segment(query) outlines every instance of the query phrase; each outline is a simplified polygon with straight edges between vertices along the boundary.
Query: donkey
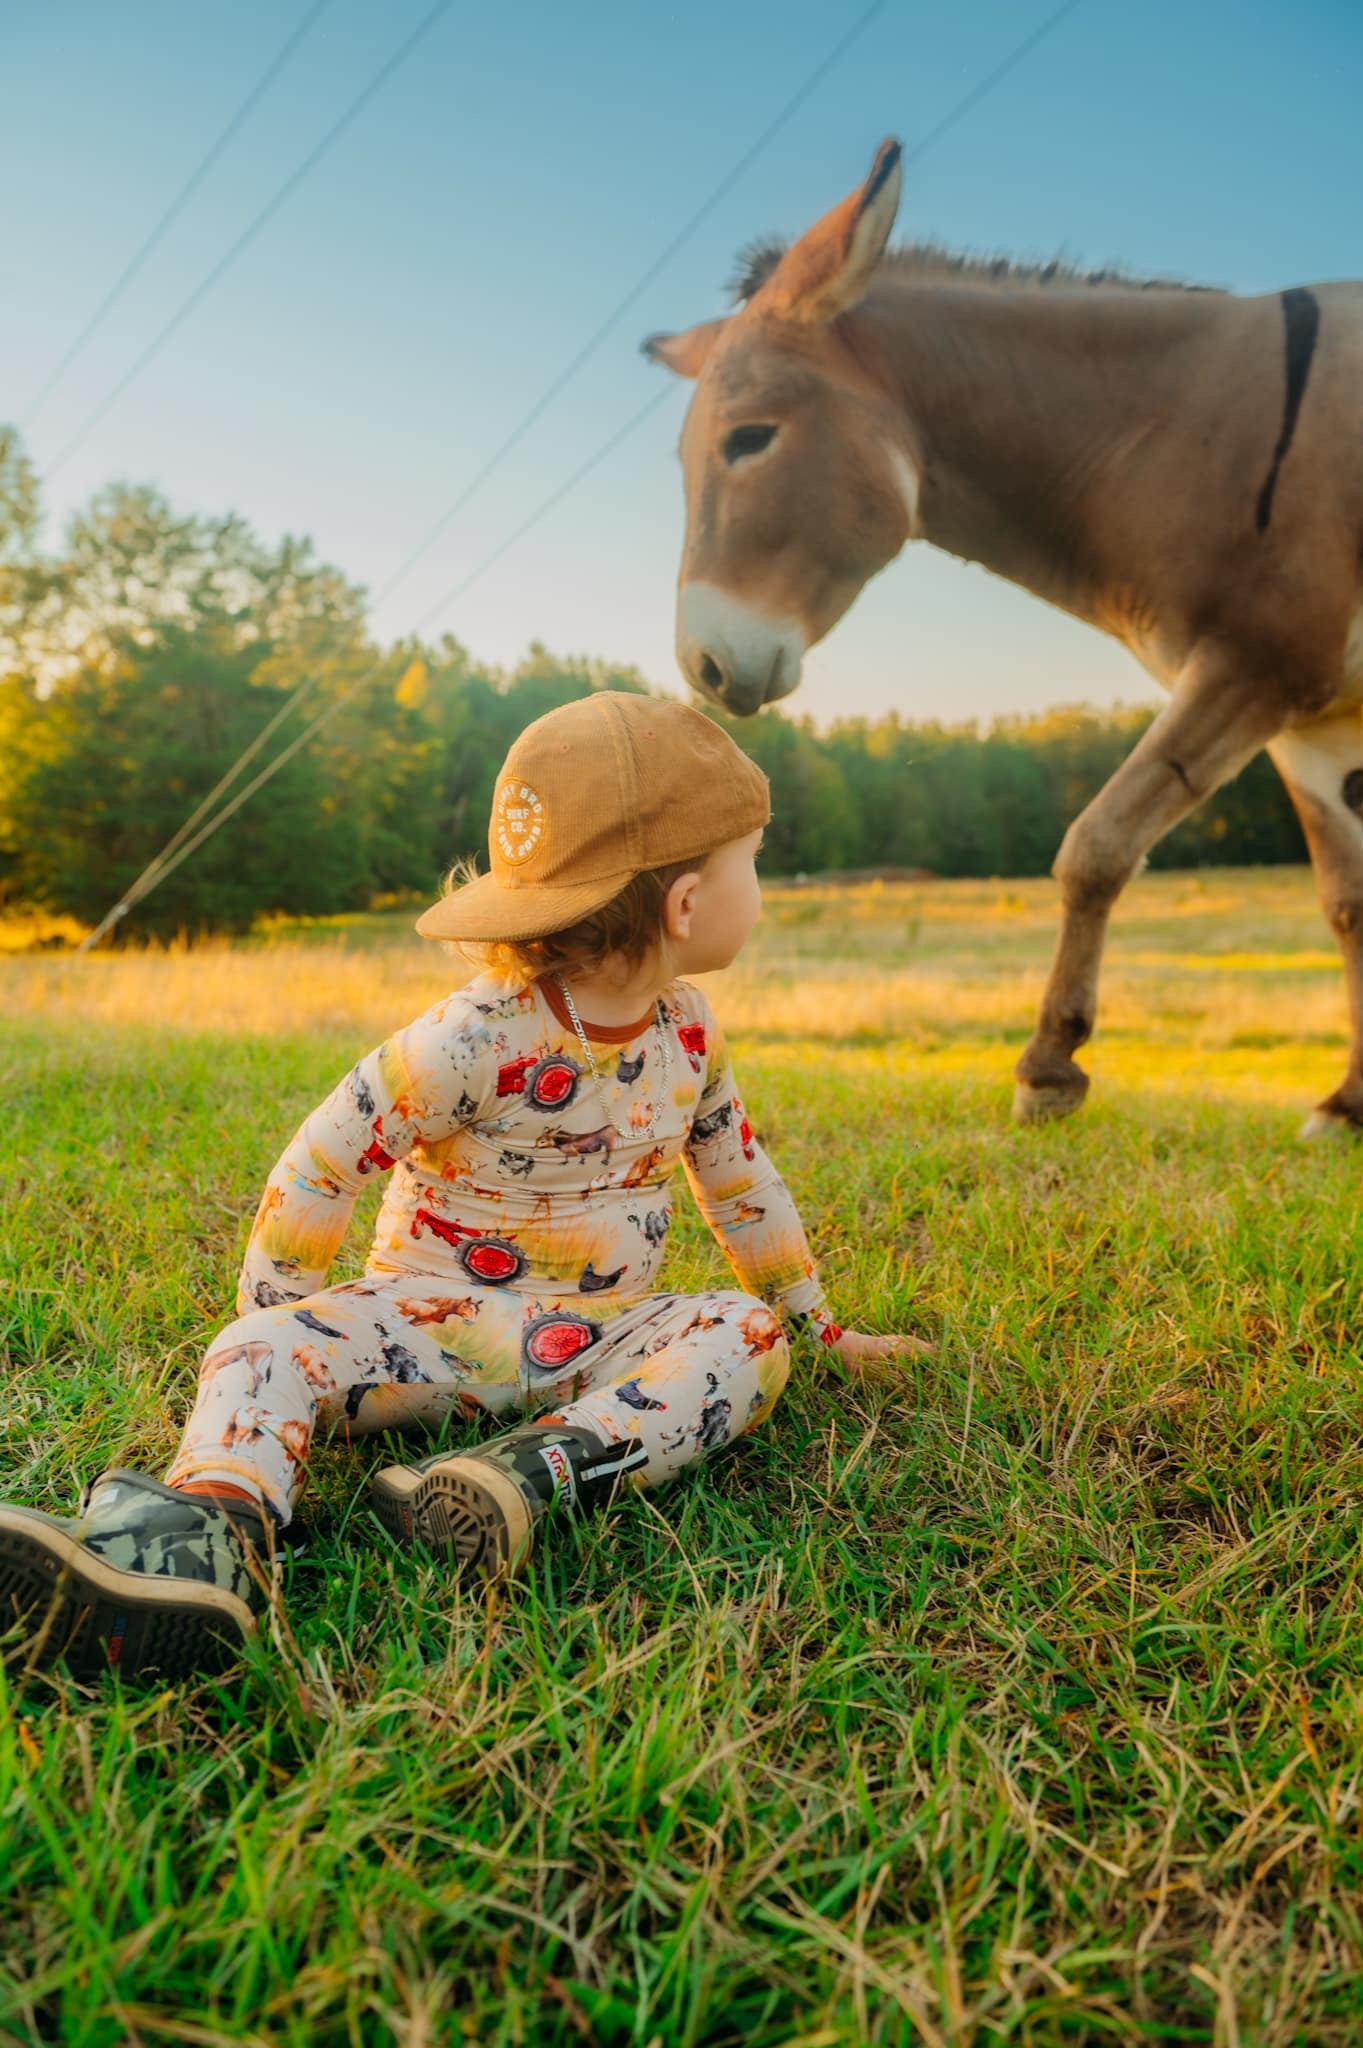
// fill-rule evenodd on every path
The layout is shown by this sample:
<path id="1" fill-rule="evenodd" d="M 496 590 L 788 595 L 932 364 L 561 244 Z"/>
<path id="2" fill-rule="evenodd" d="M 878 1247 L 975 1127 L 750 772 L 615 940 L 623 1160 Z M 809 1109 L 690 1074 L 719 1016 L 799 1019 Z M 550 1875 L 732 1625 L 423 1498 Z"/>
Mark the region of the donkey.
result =
<path id="1" fill-rule="evenodd" d="M 1123 641 L 1171 697 L 1131 755 L 1066 833 L 1054 867 L 1063 902 L 1059 944 L 1033 1035 L 1018 1064 L 1015 1112 L 1021 1122 L 1073 1111 L 1089 1086 L 1073 1055 L 1094 1030 L 1100 961 L 1112 904 L 1155 841 L 1267 745 L 1304 826 L 1326 915 L 1342 948 L 1353 1026 L 1345 1080 L 1310 1118 L 1308 1133 L 1363 1125 L 1363 283 L 1335 283 L 1256 298 L 1097 273 L 968 261 L 925 246 L 885 253 L 900 194 L 900 145 L 885 142 L 865 183 L 791 246 L 759 244 L 747 253 L 733 314 L 645 342 L 645 354 L 696 384 L 680 440 L 688 510 L 677 616 L 677 658 L 690 683 L 737 714 L 748 714 L 796 689 L 804 656 L 909 539 L 923 539 L 992 570 Z"/>

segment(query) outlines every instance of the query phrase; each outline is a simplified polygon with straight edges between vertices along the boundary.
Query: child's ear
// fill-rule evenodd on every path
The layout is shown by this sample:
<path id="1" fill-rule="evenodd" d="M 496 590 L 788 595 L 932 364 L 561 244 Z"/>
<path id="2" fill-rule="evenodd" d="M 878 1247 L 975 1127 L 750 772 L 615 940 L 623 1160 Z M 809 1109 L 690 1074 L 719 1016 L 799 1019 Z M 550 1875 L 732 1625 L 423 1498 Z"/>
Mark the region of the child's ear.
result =
<path id="1" fill-rule="evenodd" d="M 663 926 L 666 937 L 673 940 L 684 940 L 690 937 L 694 915 L 696 890 L 700 880 L 699 871 L 683 874 L 668 887 L 663 906 Z"/>

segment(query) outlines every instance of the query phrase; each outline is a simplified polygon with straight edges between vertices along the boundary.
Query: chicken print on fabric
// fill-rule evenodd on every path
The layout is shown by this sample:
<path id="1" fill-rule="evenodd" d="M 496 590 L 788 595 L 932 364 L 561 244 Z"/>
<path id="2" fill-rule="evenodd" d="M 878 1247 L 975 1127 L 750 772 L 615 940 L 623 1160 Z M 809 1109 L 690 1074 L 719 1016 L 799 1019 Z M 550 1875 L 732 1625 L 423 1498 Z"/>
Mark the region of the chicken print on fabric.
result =
<path id="1" fill-rule="evenodd" d="M 638 1026 L 615 1032 L 588 1025 L 599 1075 L 575 1058 L 576 1036 L 552 982 L 519 988 L 482 976 L 363 1058 L 297 1132 L 268 1180 L 242 1267 L 236 1323 L 211 1346 L 176 1477 L 212 1475 L 250 1486 L 283 1517 L 301 1481 L 312 1433 L 318 1426 L 354 1433 L 461 1414 L 556 1404 L 610 1440 L 643 1434 L 650 1448 L 644 1478 L 660 1479 L 690 1457 L 707 1454 L 767 1415 L 784 1381 L 789 1353 L 774 1309 L 829 1339 L 836 1335 L 793 1201 L 752 1133 L 717 1023 L 701 992 L 678 982 Z M 656 1291 L 672 1210 L 667 1186 L 680 1166 L 743 1291 L 682 1297 Z M 362 1281 L 327 1287 L 326 1276 L 365 1185 L 388 1179 Z M 667 1097 L 656 1105 L 650 1091 L 654 1077 L 667 1076 Z M 657 1034 L 673 1034 L 664 1060 Z"/>

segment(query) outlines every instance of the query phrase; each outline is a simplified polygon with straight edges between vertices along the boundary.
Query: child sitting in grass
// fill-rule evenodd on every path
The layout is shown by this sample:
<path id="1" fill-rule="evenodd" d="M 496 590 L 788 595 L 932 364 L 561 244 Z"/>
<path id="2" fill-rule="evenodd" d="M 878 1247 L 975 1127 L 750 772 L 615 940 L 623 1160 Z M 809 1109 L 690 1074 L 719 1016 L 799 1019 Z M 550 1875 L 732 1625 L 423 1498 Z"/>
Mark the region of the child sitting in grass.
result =
<path id="1" fill-rule="evenodd" d="M 552 1506 L 580 1513 L 603 1508 L 622 1484 L 657 1485 L 766 1420 L 788 1376 L 786 1324 L 810 1329 L 852 1366 L 909 1348 L 912 1340 L 844 1332 L 829 1314 L 790 1194 L 755 1142 L 708 1000 L 679 976 L 727 967 L 746 941 L 760 910 L 754 863 L 770 808 L 766 780 L 712 721 L 681 705 L 604 692 L 539 719 L 516 742 L 495 786 L 489 873 L 455 889 L 419 919 L 422 934 L 480 948 L 485 972 L 365 1058 L 304 1123 L 269 1178 L 244 1261 L 235 1320 L 208 1349 L 197 1401 L 166 1484 L 126 1470 L 96 1480 L 74 1520 L 0 1507 L 0 1621 L 32 1662 L 65 1655 L 73 1671 L 155 1669 L 168 1676 L 216 1666 L 253 1630 L 264 1578 L 247 1553 L 268 1555 L 292 1512 L 318 1430 L 354 1435 L 478 1414 L 533 1416 L 472 1448 L 453 1446 L 380 1472 L 371 1487 L 374 1512 L 398 1542 L 436 1552 L 463 1574 L 512 1570 Z M 668 1186 L 679 1160 L 745 1291 L 656 1292 L 670 1217 Z M 391 1173 L 363 1279 L 327 1288 L 325 1280 L 362 1187 Z"/>

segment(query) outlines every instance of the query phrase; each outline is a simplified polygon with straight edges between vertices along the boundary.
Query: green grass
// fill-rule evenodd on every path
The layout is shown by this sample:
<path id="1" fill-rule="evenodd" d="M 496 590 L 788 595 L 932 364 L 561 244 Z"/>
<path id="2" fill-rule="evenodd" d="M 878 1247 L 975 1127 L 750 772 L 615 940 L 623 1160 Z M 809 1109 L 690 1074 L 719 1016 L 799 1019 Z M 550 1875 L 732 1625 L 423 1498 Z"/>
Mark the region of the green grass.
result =
<path id="1" fill-rule="evenodd" d="M 364 1481 L 387 1447 L 319 1456 L 309 1535 L 272 1634 L 229 1681 L 158 1691 L 38 1680 L 0 1702 L 0 2042 L 111 2043 L 839 2044 L 1132 2042 L 1355 2043 L 1363 2009 L 1363 1404 L 1357 1150 L 1295 1145 L 1298 1118 L 1343 1066 L 1342 996 L 1302 876 L 1146 879 L 1117 935 L 1110 1030 L 1094 1049 L 1094 1099 L 1075 1124 L 1019 1133 L 1007 1124 L 1007 1077 L 1045 952 L 1046 895 L 999 884 L 776 902 L 754 966 L 732 982 L 742 1069 L 758 1124 L 799 1195 L 837 1304 L 868 1326 L 911 1326 L 939 1340 L 934 1360 L 856 1388 L 806 1353 L 768 1430 L 673 1490 L 556 1537 L 512 1596 L 476 1599 L 390 1549 L 364 1510 Z M 240 977 L 241 1017 L 197 1015 L 194 954 L 4 969 L 0 1459 L 6 1495 L 60 1510 L 102 1465 L 167 1460 L 262 1177 L 286 1134 L 363 1044 L 354 1015 L 295 1034 L 270 1010 L 281 964 L 269 945 L 217 964 Z M 359 946 L 376 1015 L 409 1012 L 410 950 L 398 927 L 317 955 L 344 981 Z M 716 1274 L 716 1254 L 688 1218 L 669 1269 L 679 1286 Z M 791 1004 L 815 983 L 826 1031 Z M 159 985 L 176 1017 L 147 1021 Z"/>

